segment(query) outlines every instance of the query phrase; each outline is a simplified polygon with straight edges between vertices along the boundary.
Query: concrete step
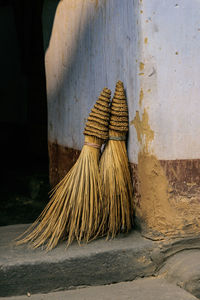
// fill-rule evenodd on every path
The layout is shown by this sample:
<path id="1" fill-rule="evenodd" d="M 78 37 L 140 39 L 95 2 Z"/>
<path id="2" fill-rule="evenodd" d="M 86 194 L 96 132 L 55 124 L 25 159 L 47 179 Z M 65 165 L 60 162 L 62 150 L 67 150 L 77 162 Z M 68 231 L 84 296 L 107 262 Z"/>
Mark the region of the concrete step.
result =
<path id="1" fill-rule="evenodd" d="M 125 282 L 103 286 L 99 286 L 83 288 L 69 291 L 56 292 L 52 293 L 44 294 L 38 294 L 32 295 L 29 293 L 23 296 L 16 296 L 7 298 L 0 298 L 6 300 L 28 300 L 26 299 L 35 300 L 95 300 L 131 300 L 129 299 L 138 300 L 193 300 L 198 299 L 177 286 L 166 281 L 162 279 L 150 278 L 146 279 L 139 279 L 132 282 Z"/>
<path id="2" fill-rule="evenodd" d="M 155 275 L 158 269 L 163 266 L 167 258 L 184 249 L 200 249 L 200 239 L 197 237 L 190 237 L 186 238 L 161 241 L 153 241 L 143 237 L 139 232 L 134 231 L 129 234 L 125 234 L 119 235 L 116 239 L 107 241 L 103 238 L 92 242 L 86 245 L 79 246 L 75 241 L 67 250 L 65 242 L 59 244 L 58 247 L 47 253 L 41 249 L 33 250 L 26 246 L 20 246 L 16 247 L 12 241 L 24 231 L 28 225 L 15 225 L 11 226 L 0 227 L 0 297 L 21 295 L 25 295 L 28 290 L 31 294 L 42 293 L 47 293 L 59 290 L 64 290 L 71 289 L 82 286 L 98 285 L 102 285 L 126 281 L 131 281 L 139 277 L 145 277 Z"/>
<path id="3" fill-rule="evenodd" d="M 183 288 L 194 295 L 198 298 L 200 299 L 200 250 L 199 250 L 193 249 L 195 250 L 185 250 L 178 253 L 169 258 L 161 269 L 159 273 L 164 275 L 164 276 L 168 282 L 173 283 Z"/>

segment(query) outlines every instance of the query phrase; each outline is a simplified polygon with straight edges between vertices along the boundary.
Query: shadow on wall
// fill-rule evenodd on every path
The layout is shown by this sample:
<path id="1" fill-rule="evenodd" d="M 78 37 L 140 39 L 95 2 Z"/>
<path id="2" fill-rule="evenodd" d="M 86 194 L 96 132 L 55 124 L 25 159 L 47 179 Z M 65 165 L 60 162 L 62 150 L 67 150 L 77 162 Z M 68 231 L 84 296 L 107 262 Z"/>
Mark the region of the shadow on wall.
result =
<path id="1" fill-rule="evenodd" d="M 62 35 L 62 43 L 56 39 L 56 33 L 51 31 L 55 25 L 57 32 L 59 25 L 59 15 L 62 8 L 58 6 L 59 0 L 56 6 L 54 1 L 46 1 L 46 6 L 44 6 L 44 12 L 43 21 L 45 26 L 44 33 L 44 45 L 46 52 L 46 63 L 47 81 L 49 78 L 50 86 L 48 92 L 48 108 L 49 126 L 48 131 L 50 138 L 53 134 L 54 139 L 49 140 L 50 176 L 50 181 L 53 186 L 60 181 L 71 168 L 75 162 L 79 155 L 80 144 L 83 142 L 84 137 L 82 133 L 85 121 L 90 110 L 98 96 L 98 92 L 95 88 L 95 83 L 91 82 L 91 78 L 85 79 L 89 67 L 90 73 L 95 73 L 93 59 L 95 54 L 93 51 L 93 36 L 96 35 L 101 44 L 103 36 L 102 28 L 103 10 L 100 8 L 92 12 L 95 16 L 89 15 L 79 15 L 80 21 L 76 31 L 73 29 L 74 35 L 69 37 L 72 34 L 66 30 L 67 24 L 60 20 L 63 27 L 57 35 Z M 55 56 L 51 53 L 49 58 L 47 52 L 49 45 L 51 39 L 57 49 L 54 48 Z M 63 136 L 63 143 L 71 146 L 68 150 L 60 145 Z M 69 39 L 71 39 L 71 44 L 68 48 L 69 52 L 67 54 L 67 47 L 64 46 L 69 43 Z M 74 135 L 78 135 L 81 140 L 78 144 Z M 106 83 L 105 77 L 102 89 Z M 54 20 L 55 13 L 57 16 L 57 20 Z M 62 7 L 62 2 L 59 3 Z"/>
<path id="2" fill-rule="evenodd" d="M 107 86 L 113 90 L 115 85 L 116 81 L 120 79 L 125 81 L 127 85 L 134 80 L 132 75 L 124 72 L 129 63 L 127 57 L 134 57 L 134 48 L 131 44 L 132 39 L 125 34 L 128 27 L 130 32 L 134 32 L 135 29 L 130 27 L 135 25 L 125 15 L 127 11 L 122 9 L 123 2 L 119 0 L 110 0 L 109 4 L 105 1 L 101 1 L 97 4 L 93 1 L 81 1 L 82 5 L 76 2 L 75 8 L 71 8 L 67 1 L 62 1 L 53 9 L 58 8 L 51 15 L 55 14 L 54 24 L 49 25 L 47 21 L 52 1 L 46 1 L 46 6 L 43 17 L 44 23 L 44 35 L 46 54 L 46 66 L 48 101 L 48 114 L 49 122 L 48 126 L 49 140 L 49 144 L 53 144 L 64 145 L 73 149 L 81 149 L 83 143 L 84 137 L 82 133 L 88 114 L 103 87 Z M 134 13 L 134 1 L 126 1 L 126 6 Z M 52 29 L 51 39 L 49 33 Z M 50 152 L 50 165 L 52 158 Z M 65 168 L 65 162 L 63 162 L 63 168 Z M 50 42 L 51 46 L 47 48 Z"/>

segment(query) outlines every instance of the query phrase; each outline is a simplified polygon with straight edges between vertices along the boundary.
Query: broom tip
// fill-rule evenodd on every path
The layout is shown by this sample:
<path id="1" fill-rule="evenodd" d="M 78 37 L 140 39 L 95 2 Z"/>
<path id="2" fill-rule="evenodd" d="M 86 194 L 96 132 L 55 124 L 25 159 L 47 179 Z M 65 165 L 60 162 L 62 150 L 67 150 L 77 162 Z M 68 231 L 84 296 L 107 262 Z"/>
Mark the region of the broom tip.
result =
<path id="1" fill-rule="evenodd" d="M 108 137 L 108 132 L 109 124 L 108 122 L 110 118 L 110 106 L 111 90 L 106 87 L 102 90 L 102 91 L 93 108 L 90 113 L 86 123 L 85 128 L 84 135 L 97 137 L 98 138 L 103 140 L 103 141 L 107 139 Z"/>
<path id="2" fill-rule="evenodd" d="M 116 84 L 117 85 L 123 86 L 123 82 L 120 80 L 118 80 Z"/>
<path id="3" fill-rule="evenodd" d="M 103 91 L 109 95 L 111 95 L 111 90 L 106 87 L 104 87 Z"/>
<path id="4" fill-rule="evenodd" d="M 121 89 L 119 90 L 124 90 L 124 86 L 123 82 L 119 80 L 118 82 L 117 80 L 116 87 L 117 88 Z"/>
<path id="5" fill-rule="evenodd" d="M 120 81 L 117 81 L 115 89 L 115 95 L 118 94 L 116 95 L 120 94 L 122 97 L 122 93 L 124 97 L 125 95 L 124 85 L 123 82 L 119 80 Z"/>

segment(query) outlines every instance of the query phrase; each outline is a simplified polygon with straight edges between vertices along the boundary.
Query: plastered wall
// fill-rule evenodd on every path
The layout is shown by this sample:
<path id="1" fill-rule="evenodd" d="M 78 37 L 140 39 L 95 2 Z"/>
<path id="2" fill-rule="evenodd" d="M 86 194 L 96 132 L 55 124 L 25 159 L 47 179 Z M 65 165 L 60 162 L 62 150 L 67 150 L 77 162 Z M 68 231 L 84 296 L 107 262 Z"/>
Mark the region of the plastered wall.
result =
<path id="1" fill-rule="evenodd" d="M 157 237 L 161 235 L 179 235 L 198 234 L 200 222 L 199 200 L 200 188 L 200 107 L 199 103 L 200 91 L 200 57 L 199 53 L 200 45 L 200 21 L 199 16 L 200 2 L 196 0 L 98 0 L 61 0 L 57 5 L 53 22 L 45 59 L 48 101 L 48 124 L 50 163 L 50 177 L 60 179 L 70 167 L 69 161 L 74 162 L 78 156 L 79 152 L 73 152 L 82 148 L 84 137 L 82 133 L 88 114 L 102 88 L 106 86 L 114 91 L 115 84 L 118 79 L 124 81 L 128 102 L 130 127 L 128 139 L 128 153 L 133 172 L 133 179 L 135 194 L 135 216 L 143 230 Z M 48 17 L 48 11 L 54 0 L 46 0 L 44 12 L 44 35 Z"/>
<path id="2" fill-rule="evenodd" d="M 86 119 L 102 88 L 106 86 L 114 91 L 115 84 L 118 79 L 123 80 L 126 88 L 130 117 L 131 119 L 135 114 L 135 107 L 134 103 L 138 98 L 138 89 L 137 64 L 139 27 L 136 26 L 138 9 L 138 4 L 136 1 L 124 0 L 117 0 L 101 1 L 87 0 L 83 1 L 77 0 L 64 0 L 59 2 L 55 15 L 49 46 L 46 51 L 46 56 L 45 60 L 46 68 L 48 101 L 49 135 L 49 142 L 56 142 L 60 145 L 75 149 L 81 149 L 83 144 L 84 137 L 82 133 Z M 136 160 L 136 133 L 133 127 L 131 128 L 129 140 L 129 151 L 131 161 Z M 46 1 L 47 8 L 51 1 Z"/>
<path id="3" fill-rule="evenodd" d="M 157 0 L 142 0 L 140 3 L 140 8 L 138 12 L 140 21 L 140 42 L 139 46 L 140 58 L 140 93 L 142 90 L 143 95 L 140 101 L 140 110 L 146 109 L 149 116 L 150 125 L 155 134 L 151 144 L 151 148 L 159 159 L 169 160 L 180 159 L 195 159 L 200 158 L 200 141 L 198 137 L 200 136 L 200 107 L 199 103 L 200 93 L 200 70 L 199 66 L 200 60 L 199 50 L 200 44 L 200 25 L 199 16 L 200 2 L 195 0 L 189 1 L 185 0 L 165 0 L 161 1 Z"/>
<path id="4" fill-rule="evenodd" d="M 121 0 L 97 1 L 64 0 L 59 2 L 55 15 L 49 45 L 46 51 L 46 68 L 49 116 L 49 140 L 74 149 L 81 149 L 84 138 L 82 134 L 84 124 L 90 110 L 102 88 L 106 86 L 114 90 L 115 82 L 119 79 L 123 80 L 126 88 L 129 108 L 130 123 L 134 120 L 137 109 L 141 114 L 145 108 L 149 118 L 149 124 L 154 133 L 154 138 L 149 146 L 159 159 L 190 159 L 200 157 L 200 148 L 198 136 L 200 136 L 200 107 L 199 103 L 200 87 L 199 49 L 200 43 L 200 30 L 199 13 L 200 3 L 196 1 L 173 0 L 163 1 L 155 0 L 147 1 Z M 130 126 L 129 143 L 129 158 L 131 162 L 137 162 L 138 150 L 137 134 L 134 126 Z"/>

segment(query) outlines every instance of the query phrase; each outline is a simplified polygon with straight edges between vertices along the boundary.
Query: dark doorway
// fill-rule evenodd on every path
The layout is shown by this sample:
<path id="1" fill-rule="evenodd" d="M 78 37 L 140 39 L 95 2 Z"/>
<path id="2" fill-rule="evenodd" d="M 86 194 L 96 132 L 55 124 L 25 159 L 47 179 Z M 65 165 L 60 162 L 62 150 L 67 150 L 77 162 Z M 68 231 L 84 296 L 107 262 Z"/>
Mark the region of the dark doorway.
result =
<path id="1" fill-rule="evenodd" d="M 4 1 L 0 0 L 0 34 L 1 38 L 0 57 L 0 65 L 1 69 L 0 76 L 1 109 L 0 118 L 0 130 L 2 145 L 2 172 L 3 176 L 1 193 L 0 210 L 0 225 L 7 225 L 11 224 L 32 222 L 38 215 L 48 200 L 48 193 L 49 188 L 48 175 L 47 116 L 47 106 L 46 91 L 42 26 L 42 18 L 43 0 L 16 0 Z"/>

